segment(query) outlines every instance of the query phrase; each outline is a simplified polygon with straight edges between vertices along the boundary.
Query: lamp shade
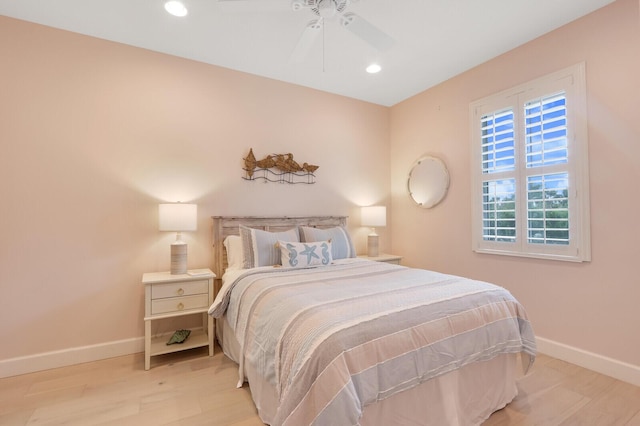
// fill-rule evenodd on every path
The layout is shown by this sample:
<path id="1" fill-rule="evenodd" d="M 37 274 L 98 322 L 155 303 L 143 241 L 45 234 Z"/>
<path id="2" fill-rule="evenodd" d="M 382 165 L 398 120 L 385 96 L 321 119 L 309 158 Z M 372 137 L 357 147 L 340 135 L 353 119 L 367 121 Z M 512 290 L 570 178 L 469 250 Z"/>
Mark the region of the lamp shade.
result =
<path id="1" fill-rule="evenodd" d="M 361 225 L 371 227 L 382 227 L 386 226 L 386 206 L 369 206 L 367 207 L 362 207 L 361 212 Z"/>
<path id="2" fill-rule="evenodd" d="M 195 231 L 197 228 L 197 205 L 195 204 L 171 203 L 173 204 L 159 204 L 159 231 L 174 231 L 178 232 L 185 231 Z"/>

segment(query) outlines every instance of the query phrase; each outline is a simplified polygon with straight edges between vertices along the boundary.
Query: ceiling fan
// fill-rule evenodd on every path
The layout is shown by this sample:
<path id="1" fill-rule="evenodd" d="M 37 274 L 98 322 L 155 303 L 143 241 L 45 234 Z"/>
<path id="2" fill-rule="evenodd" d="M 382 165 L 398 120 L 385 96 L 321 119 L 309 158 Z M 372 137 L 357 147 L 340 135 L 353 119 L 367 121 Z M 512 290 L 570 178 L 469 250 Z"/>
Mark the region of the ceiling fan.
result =
<path id="1" fill-rule="evenodd" d="M 297 12 L 307 8 L 317 17 L 308 22 L 290 57 L 289 62 L 300 62 L 304 59 L 324 27 L 326 21 L 337 20 L 340 25 L 379 51 L 388 50 L 394 43 L 394 39 L 384 32 L 357 14 L 347 11 L 349 4 L 359 0 L 291 0 L 292 11 Z M 217 0 L 220 2 L 240 0 Z"/>

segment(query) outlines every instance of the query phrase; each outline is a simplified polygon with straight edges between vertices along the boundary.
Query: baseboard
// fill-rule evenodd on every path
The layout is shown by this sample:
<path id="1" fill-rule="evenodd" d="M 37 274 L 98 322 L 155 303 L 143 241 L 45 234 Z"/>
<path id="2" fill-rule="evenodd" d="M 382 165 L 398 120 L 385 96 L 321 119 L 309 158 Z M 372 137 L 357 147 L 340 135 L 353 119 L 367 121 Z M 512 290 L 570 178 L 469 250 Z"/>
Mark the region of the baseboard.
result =
<path id="1" fill-rule="evenodd" d="M 79 347 L 4 360 L 0 360 L 0 378 L 13 376 L 55 368 L 137 353 L 144 351 L 144 337 L 135 338 L 88 346 Z M 540 337 L 536 337 L 539 352 L 553 357 L 635 385 L 640 387 L 640 367 Z"/>
<path id="2" fill-rule="evenodd" d="M 0 378 L 14 376 L 44 370 L 88 362 L 136 353 L 144 351 L 144 337 L 134 338 L 99 344 L 49 352 L 4 360 L 0 360 Z"/>
<path id="3" fill-rule="evenodd" d="M 640 387 L 640 366 L 638 366 L 600 355 L 540 337 L 536 337 L 538 351 L 543 354 L 574 364 Z"/>

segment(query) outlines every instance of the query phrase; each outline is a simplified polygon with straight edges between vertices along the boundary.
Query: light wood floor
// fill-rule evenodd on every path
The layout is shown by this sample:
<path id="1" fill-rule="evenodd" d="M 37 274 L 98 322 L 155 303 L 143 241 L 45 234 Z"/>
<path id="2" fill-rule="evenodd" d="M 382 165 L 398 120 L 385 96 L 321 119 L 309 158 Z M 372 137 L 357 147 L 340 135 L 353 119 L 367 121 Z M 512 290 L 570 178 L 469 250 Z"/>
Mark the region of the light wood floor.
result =
<path id="1" fill-rule="evenodd" d="M 216 355 L 210 359 L 202 349 L 152 358 L 152 370 L 144 371 L 143 354 L 138 354 L 18 376 L 0 380 L 0 425 L 133 425 L 137 426 L 154 425 L 188 426 L 195 425 L 231 425 L 242 426 L 261 425 L 247 387 L 236 389 L 237 366 L 217 349 Z M 504 409 L 493 414 L 484 425 L 640 425 L 640 388 L 540 354 L 531 373 L 519 381 L 519 396 Z"/>

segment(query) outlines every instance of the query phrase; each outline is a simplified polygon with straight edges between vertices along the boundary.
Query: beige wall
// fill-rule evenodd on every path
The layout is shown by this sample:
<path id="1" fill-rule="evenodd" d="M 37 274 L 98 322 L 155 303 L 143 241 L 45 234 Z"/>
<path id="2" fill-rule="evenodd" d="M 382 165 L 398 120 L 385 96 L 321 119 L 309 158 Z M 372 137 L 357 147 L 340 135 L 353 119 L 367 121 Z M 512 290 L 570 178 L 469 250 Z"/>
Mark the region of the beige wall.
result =
<path id="1" fill-rule="evenodd" d="M 640 280 L 637 267 L 640 237 L 638 183 L 640 179 L 640 18 L 637 0 L 618 0 L 609 6 L 473 69 L 391 108 L 391 159 L 393 222 L 393 252 L 404 255 L 407 264 L 494 282 L 510 289 L 527 309 L 537 336 L 640 367 L 640 349 L 638 309 L 640 301 Z M 469 102 L 582 61 L 586 62 L 590 163 L 592 262 L 581 264 L 476 254 L 471 251 Z M 413 161 L 425 153 L 436 154 L 447 163 L 451 176 L 450 192 L 442 204 L 431 210 L 422 210 L 413 206 L 405 192 L 406 176 Z"/>
<path id="2" fill-rule="evenodd" d="M 169 269 L 169 245 L 176 235 L 157 231 L 157 203 L 167 201 L 196 202 L 199 208 L 198 232 L 183 235 L 189 244 L 189 268 L 211 266 L 210 215 L 351 215 L 350 224 L 360 252 L 365 251 L 367 229 L 359 227 L 359 211 L 356 206 L 389 202 L 390 182 L 388 109 L 382 107 L 199 63 L 11 19 L 0 16 L 0 284 L 0 360 L 139 337 L 143 335 L 143 289 L 140 283 L 142 272 Z M 252 146 L 257 157 L 273 153 L 293 153 L 296 160 L 320 165 L 315 185 L 266 184 L 241 180 L 242 158 Z M 380 229 L 383 248 L 391 247 L 386 230 Z"/>

